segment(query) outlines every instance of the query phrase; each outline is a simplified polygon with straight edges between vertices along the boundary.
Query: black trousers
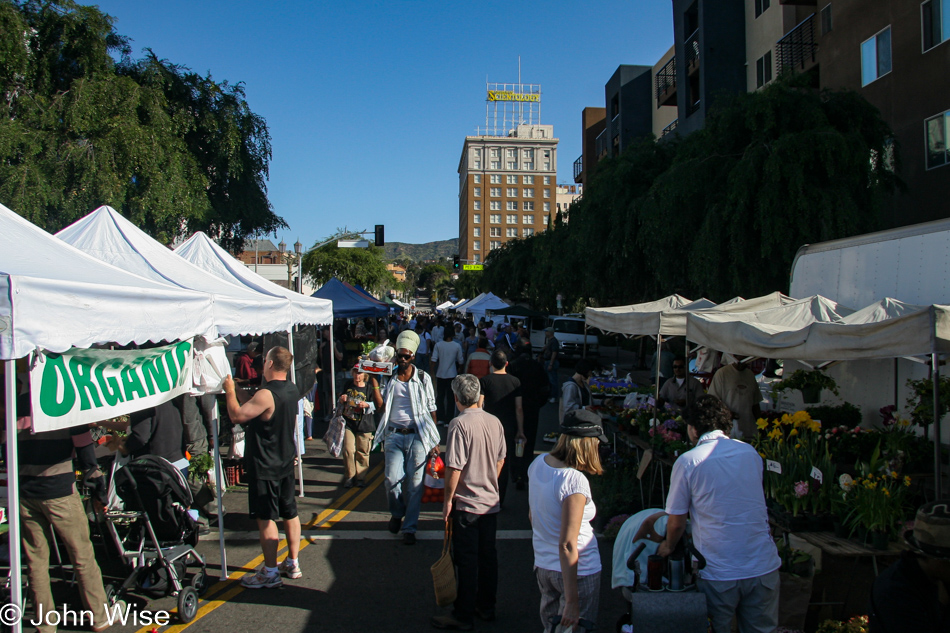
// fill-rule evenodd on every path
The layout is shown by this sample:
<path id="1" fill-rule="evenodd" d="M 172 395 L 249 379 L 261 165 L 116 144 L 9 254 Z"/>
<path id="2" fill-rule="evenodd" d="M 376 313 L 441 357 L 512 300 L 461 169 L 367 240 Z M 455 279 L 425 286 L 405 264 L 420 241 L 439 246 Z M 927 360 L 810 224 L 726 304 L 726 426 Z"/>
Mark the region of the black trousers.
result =
<path id="1" fill-rule="evenodd" d="M 455 417 L 455 404 L 454 395 L 451 386 L 453 379 L 449 378 L 436 378 L 436 389 L 437 419 L 441 422 L 447 423 Z"/>
<path id="2" fill-rule="evenodd" d="M 457 598 L 454 604 L 453 616 L 461 622 L 473 622 L 476 607 L 485 612 L 495 608 L 498 580 L 498 565 L 496 545 L 497 513 L 480 515 L 454 510 L 452 515 L 453 525 L 452 544 L 454 561 L 457 568 L 458 580 Z"/>

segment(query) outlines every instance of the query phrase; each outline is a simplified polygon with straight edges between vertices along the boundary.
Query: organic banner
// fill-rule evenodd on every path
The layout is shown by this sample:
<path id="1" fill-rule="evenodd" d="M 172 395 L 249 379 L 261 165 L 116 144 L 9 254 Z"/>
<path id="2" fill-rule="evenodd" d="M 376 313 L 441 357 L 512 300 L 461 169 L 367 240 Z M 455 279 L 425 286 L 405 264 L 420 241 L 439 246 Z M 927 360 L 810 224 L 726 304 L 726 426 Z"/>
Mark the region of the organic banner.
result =
<path id="1" fill-rule="evenodd" d="M 193 339 L 146 350 L 117 351 L 101 349 L 74 349 L 62 354 L 40 352 L 30 374 L 33 427 L 38 432 L 70 427 L 96 422 L 155 406 L 190 390 L 192 385 Z"/>

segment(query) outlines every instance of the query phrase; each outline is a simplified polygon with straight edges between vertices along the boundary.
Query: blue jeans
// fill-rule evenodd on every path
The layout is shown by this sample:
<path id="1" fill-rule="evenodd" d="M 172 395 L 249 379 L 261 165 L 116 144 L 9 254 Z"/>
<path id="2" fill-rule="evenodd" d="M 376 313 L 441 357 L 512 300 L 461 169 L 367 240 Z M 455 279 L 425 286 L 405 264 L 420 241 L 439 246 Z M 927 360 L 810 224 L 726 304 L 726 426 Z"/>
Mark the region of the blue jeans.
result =
<path id="1" fill-rule="evenodd" d="M 550 393 L 549 398 L 554 398 L 556 399 L 560 397 L 560 388 L 558 372 L 559 368 L 559 361 L 555 360 L 549 370 L 548 367 L 548 362 L 543 360 L 545 369 L 548 375 L 548 379 L 550 384 Z"/>
<path id="2" fill-rule="evenodd" d="M 401 530 L 405 533 L 416 533 L 424 488 L 423 479 L 428 453 L 417 433 L 405 435 L 391 432 L 386 438 L 384 446 L 386 487 L 389 510 L 393 517 L 404 518 Z"/>

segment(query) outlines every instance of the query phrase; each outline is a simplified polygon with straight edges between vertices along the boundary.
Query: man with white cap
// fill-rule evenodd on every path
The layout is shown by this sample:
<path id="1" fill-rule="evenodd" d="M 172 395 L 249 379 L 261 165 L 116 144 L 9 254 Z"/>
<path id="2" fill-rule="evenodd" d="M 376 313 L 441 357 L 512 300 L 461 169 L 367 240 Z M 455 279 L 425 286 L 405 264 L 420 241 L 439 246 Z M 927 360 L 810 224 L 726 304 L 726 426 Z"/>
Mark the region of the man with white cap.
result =
<path id="1" fill-rule="evenodd" d="M 388 524 L 389 531 L 396 535 L 402 527 L 404 544 L 414 545 L 423 491 L 423 476 L 428 457 L 438 455 L 439 436 L 436 417 L 437 406 L 431 379 L 427 373 L 418 369 L 412 362 L 420 343 L 419 335 L 408 329 L 397 336 L 396 346 L 397 375 L 386 385 L 383 397 L 383 411 L 372 445 L 384 444 L 386 491 L 391 517 Z"/>

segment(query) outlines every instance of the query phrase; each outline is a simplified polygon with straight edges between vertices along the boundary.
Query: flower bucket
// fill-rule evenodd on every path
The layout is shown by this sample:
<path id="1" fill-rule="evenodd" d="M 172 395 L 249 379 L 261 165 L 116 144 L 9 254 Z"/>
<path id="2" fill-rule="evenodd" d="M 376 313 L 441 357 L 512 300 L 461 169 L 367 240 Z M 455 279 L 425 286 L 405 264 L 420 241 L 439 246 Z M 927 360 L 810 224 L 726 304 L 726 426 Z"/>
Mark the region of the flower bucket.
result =
<path id="1" fill-rule="evenodd" d="M 802 395 L 803 402 L 807 404 L 812 404 L 819 403 L 821 400 L 822 389 L 820 386 L 811 385 L 804 387 L 800 390 Z"/>

